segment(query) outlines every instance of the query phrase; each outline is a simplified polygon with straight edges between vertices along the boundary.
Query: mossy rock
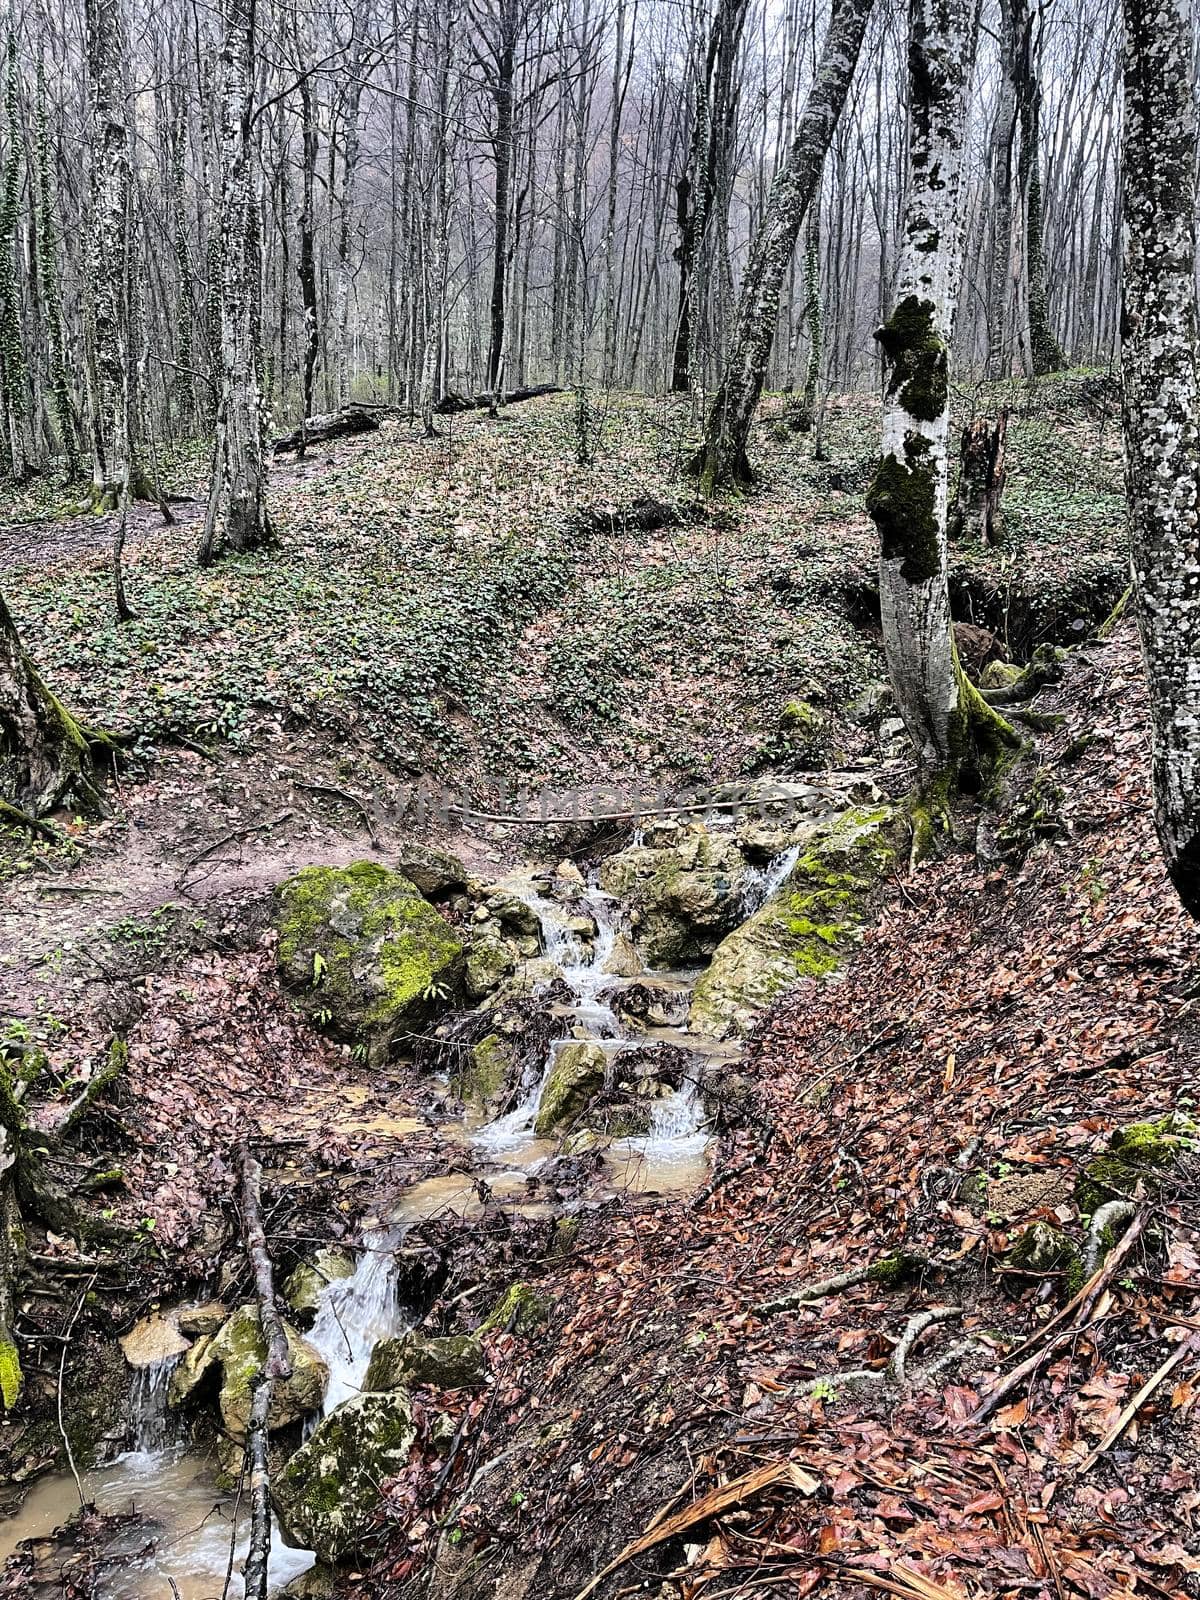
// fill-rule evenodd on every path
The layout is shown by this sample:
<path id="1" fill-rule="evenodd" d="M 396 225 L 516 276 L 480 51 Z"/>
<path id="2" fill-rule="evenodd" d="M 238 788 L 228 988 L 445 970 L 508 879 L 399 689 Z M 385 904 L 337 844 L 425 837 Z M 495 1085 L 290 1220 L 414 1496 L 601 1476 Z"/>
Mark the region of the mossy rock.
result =
<path id="1" fill-rule="evenodd" d="M 764 1008 L 802 977 L 823 978 L 834 972 L 857 940 L 872 889 L 893 859 L 892 808 L 882 806 L 846 812 L 831 824 L 818 828 L 807 840 L 785 885 L 767 904 L 719 945 L 710 965 L 695 986 L 687 1024 L 692 1032 L 717 1038 L 746 1037 Z"/>
<path id="2" fill-rule="evenodd" d="M 527 1282 L 516 1282 L 507 1289 L 476 1331 L 481 1334 L 493 1330 L 508 1328 L 510 1322 L 517 1331 L 526 1332 L 547 1318 L 548 1310 L 545 1300 L 535 1292 Z"/>
<path id="3" fill-rule="evenodd" d="M 322 1247 L 309 1262 L 302 1262 L 295 1267 L 284 1284 L 283 1297 L 292 1311 L 302 1316 L 315 1314 L 320 1306 L 326 1289 L 330 1283 L 347 1279 L 353 1275 L 355 1268 L 354 1258 L 346 1251 L 331 1247 Z"/>
<path id="4" fill-rule="evenodd" d="M 516 957 L 511 947 L 501 939 L 493 936 L 484 935 L 473 940 L 467 953 L 465 969 L 465 988 L 470 998 L 477 1001 L 494 992 L 515 967 Z"/>
<path id="5" fill-rule="evenodd" d="M 483 1349 L 477 1334 L 426 1337 L 412 1333 L 378 1340 L 373 1349 L 363 1385 L 365 1391 L 384 1391 L 420 1385 L 443 1389 L 474 1387 L 482 1382 L 486 1371 Z"/>
<path id="6" fill-rule="evenodd" d="M 24 1377 L 17 1348 L 14 1342 L 4 1338 L 0 1343 L 0 1406 L 5 1411 L 11 1411 L 20 1397 L 24 1383 Z"/>
<path id="7" fill-rule="evenodd" d="M 718 943 L 740 920 L 747 864 L 733 836 L 709 832 L 701 824 L 693 824 L 677 833 L 670 844 L 660 847 L 638 845 L 607 859 L 601 870 L 601 888 L 629 903 L 636 949 L 646 967 L 669 968 L 696 963 L 710 956 Z"/>
<path id="8" fill-rule="evenodd" d="M 1081 1214 L 1088 1215 L 1110 1200 L 1132 1197 L 1141 1182 L 1148 1197 L 1152 1198 L 1160 1192 L 1163 1178 L 1185 1159 L 1200 1150 L 1200 1126 L 1184 1113 L 1172 1112 L 1159 1118 L 1132 1124 L 1114 1131 L 1110 1138 L 1109 1151 L 1094 1158 L 1086 1165 L 1076 1184 L 1075 1200 Z"/>
<path id="9" fill-rule="evenodd" d="M 979 687 L 984 690 L 1007 689 L 1018 683 L 1023 674 L 1023 669 L 1015 664 L 999 660 L 991 660 L 983 668 L 979 678 Z"/>
<path id="10" fill-rule="evenodd" d="M 607 1054 L 600 1045 L 588 1041 L 566 1044 L 558 1051 L 543 1089 L 534 1130 L 537 1138 L 548 1138 L 570 1126 L 604 1085 L 607 1069 Z"/>
<path id="11" fill-rule="evenodd" d="M 1078 1244 L 1062 1231 L 1043 1221 L 1034 1221 L 1019 1233 L 1005 1257 L 1010 1265 L 1038 1274 L 1069 1270 L 1081 1259 Z"/>
<path id="12" fill-rule="evenodd" d="M 417 1432 L 409 1398 L 402 1390 L 366 1392 L 351 1397 L 325 1417 L 272 1481 L 275 1508 L 288 1543 L 312 1550 L 320 1561 L 334 1565 L 352 1555 L 376 1525 L 384 1481 L 397 1475 L 407 1462 Z"/>
<path id="13" fill-rule="evenodd" d="M 370 1060 L 381 1061 L 399 1039 L 419 1028 L 454 1002 L 462 988 L 465 948 L 441 915 L 423 898 L 410 880 L 376 863 L 361 862 L 345 868 L 307 867 L 279 887 L 277 909 L 278 959 L 283 978 L 300 997 L 307 1014 L 340 1038 L 367 1044 Z"/>
<path id="14" fill-rule="evenodd" d="M 220 1367 L 219 1409 L 225 1432 L 240 1443 L 246 1439 L 254 1382 L 266 1360 L 266 1346 L 256 1306 L 246 1304 L 234 1311 L 216 1335 L 196 1341 L 172 1374 L 168 1390 L 168 1404 L 175 1409 L 190 1399 L 213 1368 Z M 328 1370 L 321 1356 L 290 1324 L 284 1323 L 292 1376 L 274 1383 L 268 1427 L 275 1431 L 320 1409 L 328 1380 Z"/>
<path id="15" fill-rule="evenodd" d="M 520 1067 L 520 1054 L 514 1040 L 499 1032 L 488 1034 L 471 1048 L 465 1065 L 456 1081 L 457 1092 L 463 1101 L 484 1112 L 494 1109 L 503 1099 L 506 1091 Z"/>

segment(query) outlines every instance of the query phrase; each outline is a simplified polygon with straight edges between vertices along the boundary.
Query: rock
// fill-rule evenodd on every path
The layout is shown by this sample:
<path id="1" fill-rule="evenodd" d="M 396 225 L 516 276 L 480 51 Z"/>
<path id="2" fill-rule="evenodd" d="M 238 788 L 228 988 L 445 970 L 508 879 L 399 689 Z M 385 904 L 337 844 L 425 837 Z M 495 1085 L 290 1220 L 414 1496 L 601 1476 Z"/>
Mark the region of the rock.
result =
<path id="1" fill-rule="evenodd" d="M 719 945 L 710 965 L 695 986 L 688 1021 L 690 1031 L 715 1038 L 746 1037 L 758 1015 L 779 994 L 802 977 L 822 978 L 833 972 L 856 939 L 867 896 L 894 853 L 887 835 L 892 816 L 891 807 L 882 806 L 868 810 L 850 810 L 810 836 L 786 884 L 767 904 Z"/>
<path id="2" fill-rule="evenodd" d="M 475 1334 L 425 1337 L 411 1332 L 400 1336 L 382 1339 L 374 1345 L 363 1385 L 365 1391 L 390 1390 L 420 1385 L 443 1389 L 454 1389 L 475 1386 L 482 1382 L 485 1372 L 483 1347 Z"/>
<path id="3" fill-rule="evenodd" d="M 1155 1119 L 1136 1123 L 1114 1130 L 1110 1138 L 1110 1151 L 1094 1158 L 1086 1165 L 1075 1186 L 1075 1203 L 1082 1214 L 1089 1215 L 1109 1200 L 1131 1197 L 1140 1183 L 1149 1198 L 1157 1197 L 1169 1172 L 1186 1164 L 1196 1166 L 1200 1143 L 1200 1125 L 1183 1112 L 1172 1112 Z"/>
<path id="4" fill-rule="evenodd" d="M 140 1320 L 119 1342 L 127 1363 L 134 1368 L 143 1368 L 157 1365 L 185 1353 L 190 1348 L 190 1340 L 181 1333 L 176 1314 L 164 1315 L 156 1313 Z"/>
<path id="5" fill-rule="evenodd" d="M 466 890 L 469 876 L 462 862 L 450 853 L 436 848 L 413 843 L 406 846 L 398 855 L 397 870 L 412 883 L 422 895 L 431 900 L 443 900 Z"/>
<path id="6" fill-rule="evenodd" d="M 569 1125 L 586 1106 L 588 1102 L 604 1085 L 607 1066 L 607 1054 L 599 1044 L 588 1042 L 566 1044 L 558 1052 L 543 1090 L 534 1131 L 537 1138 L 549 1138 Z"/>
<path id="7" fill-rule="evenodd" d="M 547 1303 L 526 1282 L 516 1282 L 506 1290 L 488 1316 L 479 1326 L 478 1333 L 507 1328 L 510 1323 L 519 1331 L 525 1331 L 545 1319 L 547 1315 Z"/>
<path id="8" fill-rule="evenodd" d="M 382 1500 L 382 1484 L 404 1468 L 417 1433 L 408 1396 L 401 1390 L 385 1392 L 365 1392 L 351 1397 L 326 1416 L 271 1482 L 276 1510 L 288 1543 L 313 1550 L 320 1562 L 335 1564 L 353 1553 L 372 1529 Z"/>
<path id="9" fill-rule="evenodd" d="M 576 888 L 585 888 L 585 879 L 578 867 L 570 859 L 565 859 L 557 865 L 556 876 L 562 882 Z"/>
<path id="10" fill-rule="evenodd" d="M 637 977 L 643 970 L 641 961 L 632 939 L 622 930 L 618 930 L 614 937 L 612 948 L 602 968 L 606 975 L 629 978 Z"/>
<path id="11" fill-rule="evenodd" d="M 181 1307 L 177 1315 L 177 1320 L 180 1331 L 190 1337 L 209 1336 L 218 1331 L 228 1317 L 228 1308 L 223 1302 L 214 1300 L 197 1305 Z"/>
<path id="12" fill-rule="evenodd" d="M 1003 658 L 1004 652 L 1001 642 L 989 629 L 971 623 L 957 622 L 953 626 L 954 638 L 960 660 L 969 676 L 976 681 L 986 665 Z"/>
<path id="13" fill-rule="evenodd" d="M 337 1577 L 336 1570 L 326 1565 L 319 1563 L 295 1578 L 280 1591 L 281 1596 L 294 1600 L 329 1600 L 334 1593 Z"/>
<path id="14" fill-rule="evenodd" d="M 300 1314 L 315 1314 L 319 1308 L 324 1291 L 331 1282 L 344 1280 L 354 1275 L 355 1261 L 348 1252 L 332 1247 L 324 1247 L 317 1251 L 311 1262 L 301 1262 L 290 1274 L 283 1287 L 283 1297 L 293 1311 Z"/>
<path id="15" fill-rule="evenodd" d="M 853 722 L 863 726 L 877 723 L 894 703 L 894 697 L 890 685 L 885 682 L 876 682 L 869 685 L 846 706 L 846 716 Z"/>
<path id="16" fill-rule="evenodd" d="M 536 912 L 523 900 L 508 890 L 498 885 L 486 887 L 482 892 L 483 907 L 488 915 L 496 919 L 506 931 L 516 935 L 537 940 L 540 950 L 541 932 L 541 922 Z"/>
<path id="17" fill-rule="evenodd" d="M 251 1385 L 265 1361 L 266 1351 L 256 1306 L 246 1304 L 233 1312 L 217 1334 L 196 1343 L 173 1373 L 168 1389 L 168 1404 L 175 1408 L 187 1401 L 215 1365 L 221 1368 L 219 1406 L 225 1431 L 238 1443 L 245 1441 L 251 1401 Z M 329 1375 L 321 1356 L 289 1323 L 284 1323 L 292 1372 L 288 1379 L 275 1382 L 268 1424 L 273 1431 L 320 1409 Z"/>
<path id="18" fill-rule="evenodd" d="M 500 1104 L 508 1087 L 520 1067 L 520 1054 L 514 1042 L 500 1033 L 494 1031 L 482 1039 L 469 1051 L 468 1062 L 456 1080 L 456 1088 L 461 1100 L 486 1113 Z"/>
<path id="19" fill-rule="evenodd" d="M 299 996 L 307 1013 L 342 1039 L 365 1042 L 371 1061 L 384 1060 L 394 1043 L 452 1003 L 461 985 L 466 952 L 453 930 L 407 878 L 375 863 L 361 862 L 343 869 L 315 867 L 304 869 L 279 887 L 276 924 L 279 932 L 278 962 L 285 980 Z"/>
<path id="20" fill-rule="evenodd" d="M 485 934 L 472 940 L 468 951 L 465 970 L 465 985 L 467 993 L 472 1000 L 479 1001 L 494 991 L 512 971 L 517 961 L 511 948 L 500 938 Z"/>
<path id="21" fill-rule="evenodd" d="M 700 824 L 692 824 L 668 847 L 635 846 L 607 859 L 600 874 L 604 891 L 629 901 L 636 946 L 647 966 L 668 968 L 705 959 L 739 920 L 747 863 L 730 833 L 710 832 Z"/>
<path id="22" fill-rule="evenodd" d="M 979 685 L 982 689 L 1000 689 L 1009 688 L 1016 684 L 1022 676 L 1024 669 L 1014 664 L 996 659 L 987 663 L 980 674 Z"/>
<path id="23" fill-rule="evenodd" d="M 1047 1273 L 1068 1268 L 1079 1260 L 1079 1247 L 1069 1236 L 1044 1221 L 1035 1221 L 1020 1232 L 1007 1253 L 1006 1259 L 1008 1263 L 1034 1273 Z"/>

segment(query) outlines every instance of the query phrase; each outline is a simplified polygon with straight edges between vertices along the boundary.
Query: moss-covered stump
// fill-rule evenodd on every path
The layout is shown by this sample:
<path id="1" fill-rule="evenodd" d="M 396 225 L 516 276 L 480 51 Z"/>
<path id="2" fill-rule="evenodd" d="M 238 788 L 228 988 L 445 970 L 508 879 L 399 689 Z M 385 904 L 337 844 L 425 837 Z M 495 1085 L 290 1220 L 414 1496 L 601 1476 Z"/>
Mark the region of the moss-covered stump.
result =
<path id="1" fill-rule="evenodd" d="M 727 834 L 710 833 L 699 823 L 678 831 L 677 841 L 663 846 L 637 845 L 606 860 L 601 872 L 601 885 L 606 892 L 628 901 L 637 952 L 648 967 L 670 968 L 705 960 L 741 918 L 747 863 L 734 838 Z"/>
<path id="2" fill-rule="evenodd" d="M 365 1045 L 370 1060 L 382 1061 L 395 1043 L 454 1002 L 461 989 L 466 950 L 442 916 L 426 901 L 409 879 L 375 863 L 360 862 L 345 868 L 306 868 L 279 886 L 277 907 L 278 959 L 281 973 L 313 1020 L 343 1039 Z"/>
<path id="3" fill-rule="evenodd" d="M 367 1392 L 351 1397 L 325 1417 L 272 1483 L 274 1503 L 285 1537 L 292 1545 L 313 1550 L 320 1561 L 335 1565 L 353 1553 L 372 1529 L 382 1498 L 381 1485 L 404 1467 L 416 1434 L 409 1397 L 400 1389 L 386 1392 Z"/>
<path id="4" fill-rule="evenodd" d="M 387 1391 L 420 1385 L 443 1389 L 454 1389 L 474 1386 L 482 1382 L 485 1371 L 483 1349 L 477 1334 L 426 1337 L 412 1333 L 378 1340 L 373 1349 L 363 1385 L 365 1391 Z"/>
<path id="5" fill-rule="evenodd" d="M 1081 1214 L 1089 1215 L 1110 1200 L 1132 1197 L 1140 1182 L 1148 1197 L 1156 1197 L 1168 1175 L 1190 1159 L 1195 1160 L 1200 1149 L 1200 1124 L 1181 1112 L 1173 1112 L 1156 1119 L 1132 1124 L 1112 1132 L 1108 1151 L 1092 1159 L 1085 1167 L 1076 1183 L 1075 1200 Z"/>
<path id="6" fill-rule="evenodd" d="M 688 1019 L 690 1031 L 716 1038 L 745 1037 L 764 1008 L 801 977 L 824 978 L 834 971 L 858 937 L 871 889 L 893 858 L 891 808 L 882 806 L 848 812 L 810 835 L 785 886 L 752 917 L 719 944 L 710 966 L 696 984 Z"/>
<path id="7" fill-rule="evenodd" d="M 292 1310 L 302 1317 L 314 1315 L 319 1308 L 324 1292 L 330 1283 L 347 1279 L 353 1275 L 355 1264 L 353 1257 L 346 1251 L 331 1247 L 318 1249 L 311 1261 L 302 1262 L 293 1269 L 284 1284 L 283 1297 Z"/>
<path id="8" fill-rule="evenodd" d="M 188 1402 L 215 1367 L 220 1368 L 219 1409 L 224 1429 L 235 1441 L 244 1442 L 248 1427 L 253 1383 L 266 1360 L 266 1347 L 256 1306 L 245 1305 L 236 1309 L 215 1335 L 197 1341 L 173 1373 L 168 1390 L 168 1404 L 174 1409 Z M 323 1401 L 329 1373 L 321 1356 L 290 1324 L 284 1323 L 292 1376 L 274 1383 L 268 1426 L 275 1431 L 318 1410 Z"/>
<path id="9" fill-rule="evenodd" d="M 565 1045 L 558 1052 L 543 1090 L 535 1125 L 535 1135 L 539 1138 L 548 1138 L 568 1128 L 586 1107 L 588 1103 L 604 1086 L 608 1059 L 603 1048 L 596 1043 L 580 1042 Z"/>

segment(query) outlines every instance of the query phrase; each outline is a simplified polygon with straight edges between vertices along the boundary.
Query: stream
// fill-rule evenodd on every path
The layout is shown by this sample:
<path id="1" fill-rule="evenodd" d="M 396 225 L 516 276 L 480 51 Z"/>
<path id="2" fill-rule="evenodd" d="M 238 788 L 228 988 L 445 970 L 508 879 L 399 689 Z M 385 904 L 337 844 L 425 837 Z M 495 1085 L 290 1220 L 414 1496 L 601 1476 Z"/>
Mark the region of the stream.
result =
<path id="1" fill-rule="evenodd" d="M 530 1180 L 558 1154 L 560 1140 L 537 1138 L 534 1128 L 544 1091 L 560 1051 L 572 1041 L 599 1045 L 614 1062 L 623 1051 L 683 1050 L 691 1055 L 735 1059 L 738 1048 L 692 1038 L 678 1026 L 632 1028 L 605 997 L 631 982 L 607 971 L 621 925 L 621 907 L 593 884 L 575 888 L 562 902 L 541 891 L 541 881 L 514 877 L 503 884 L 538 915 L 544 954 L 560 968 L 571 999 L 549 1009 L 561 1028 L 541 1064 L 531 1062 L 512 1108 L 493 1120 L 465 1126 L 472 1170 L 424 1180 L 410 1187 L 362 1250 L 353 1275 L 325 1287 L 308 1337 L 330 1368 L 324 1413 L 359 1391 L 375 1341 L 412 1325 L 396 1291 L 395 1249 L 410 1226 L 441 1213 L 471 1218 L 487 1204 L 502 1205 L 522 1214 L 552 1214 L 549 1200 L 530 1200 Z M 232 1561 L 229 1600 L 243 1595 L 240 1572 L 248 1540 L 248 1513 L 218 1486 L 214 1465 L 178 1444 L 165 1397 L 175 1358 L 134 1372 L 132 1400 L 132 1449 L 84 1477 L 84 1492 L 102 1513 L 138 1512 L 137 1519 L 118 1529 L 101 1554 L 95 1600 L 219 1600 Z M 705 1181 L 710 1134 L 695 1077 L 684 1075 L 677 1088 L 654 1099 L 645 1136 L 598 1140 L 604 1163 L 601 1193 L 688 1191 Z M 37 1547 L 39 1577 L 46 1578 L 58 1553 L 50 1537 L 80 1506 L 75 1483 L 69 1472 L 37 1481 L 18 1513 L 0 1528 L 0 1564 L 23 1540 L 50 1541 Z M 312 1554 L 287 1547 L 276 1528 L 271 1551 L 271 1591 L 276 1592 L 313 1565 Z M 792 868 L 794 851 L 762 868 L 748 886 L 746 915 L 766 900 Z M 655 974 L 655 981 L 687 998 L 696 973 Z M 444 1130 L 462 1144 L 462 1123 Z"/>

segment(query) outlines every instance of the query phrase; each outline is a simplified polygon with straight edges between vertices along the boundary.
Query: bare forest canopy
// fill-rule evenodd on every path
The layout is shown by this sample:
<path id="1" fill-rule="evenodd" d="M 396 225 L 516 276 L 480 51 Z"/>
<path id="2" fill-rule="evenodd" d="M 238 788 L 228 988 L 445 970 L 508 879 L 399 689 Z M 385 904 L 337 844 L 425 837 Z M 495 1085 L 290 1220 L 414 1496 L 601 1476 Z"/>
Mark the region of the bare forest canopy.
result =
<path id="1" fill-rule="evenodd" d="M 90 302 L 106 202 L 124 205 L 131 237 L 118 328 L 142 450 L 211 430 L 221 396 L 222 176 L 230 102 L 227 9 L 250 25 L 247 191 L 262 262 L 257 302 L 262 396 L 280 429 L 359 400 L 419 408 L 423 377 L 437 398 L 547 382 L 645 390 L 717 388 L 728 352 L 747 255 L 803 115 L 828 23 L 821 0 L 357 0 L 341 5 L 262 0 L 222 8 L 100 0 L 59 5 L 19 7 L 6 28 L 0 257 L 5 462 L 19 475 L 58 456 L 88 465 L 90 409 L 104 378 L 106 325 Z M 1022 193 L 1035 186 L 1051 337 L 1072 362 L 1108 362 L 1118 327 L 1119 14 L 1113 0 L 1070 0 L 1036 13 L 985 3 L 966 152 L 965 262 L 955 343 L 964 363 L 1035 367 Z M 874 330 L 890 310 L 899 259 L 904 179 L 907 17 L 899 0 L 875 5 L 801 248 L 788 262 L 766 386 L 802 385 L 813 337 L 807 313 L 814 270 L 824 310 L 821 382 L 834 391 L 876 380 Z M 1040 78 L 1040 117 L 1016 116 L 1002 58 L 1014 14 Z M 106 192 L 91 170 L 128 152 L 129 183 Z"/>

